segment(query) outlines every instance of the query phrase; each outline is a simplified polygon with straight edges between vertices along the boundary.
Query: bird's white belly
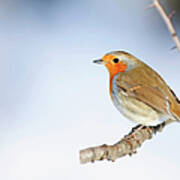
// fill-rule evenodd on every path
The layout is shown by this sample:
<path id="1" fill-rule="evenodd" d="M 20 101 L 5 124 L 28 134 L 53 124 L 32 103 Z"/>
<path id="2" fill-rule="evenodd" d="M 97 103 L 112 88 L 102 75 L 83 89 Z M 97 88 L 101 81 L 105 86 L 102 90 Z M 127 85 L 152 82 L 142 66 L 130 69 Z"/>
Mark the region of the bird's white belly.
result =
<path id="1" fill-rule="evenodd" d="M 119 111 L 126 117 L 131 120 L 143 125 L 150 126 L 156 125 L 160 123 L 161 115 L 156 111 L 142 102 L 139 101 L 135 99 L 122 94 L 122 93 L 115 95 L 112 92 L 112 97 L 114 104 Z"/>
<path id="2" fill-rule="evenodd" d="M 152 108 L 144 103 L 134 98 L 127 95 L 124 91 L 117 88 L 114 82 L 113 85 L 111 95 L 113 102 L 116 107 L 124 116 L 133 121 L 140 124 L 147 126 L 154 126 L 159 124 L 163 121 L 167 119 L 168 119 L 168 117 L 157 111 Z"/>

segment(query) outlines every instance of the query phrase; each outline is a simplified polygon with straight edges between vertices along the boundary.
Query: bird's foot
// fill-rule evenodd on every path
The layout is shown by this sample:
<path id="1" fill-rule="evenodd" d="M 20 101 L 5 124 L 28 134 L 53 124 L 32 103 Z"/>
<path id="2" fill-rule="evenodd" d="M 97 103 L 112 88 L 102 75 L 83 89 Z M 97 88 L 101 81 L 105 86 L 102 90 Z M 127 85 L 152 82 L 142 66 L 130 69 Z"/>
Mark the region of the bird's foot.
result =
<path id="1" fill-rule="evenodd" d="M 131 130 L 133 131 L 128 135 L 130 135 L 135 139 L 138 144 L 140 144 L 140 142 L 138 138 L 137 139 L 137 134 L 136 133 L 140 130 L 146 127 L 142 125 L 139 125 L 135 127 Z"/>
<path id="2" fill-rule="evenodd" d="M 162 123 L 156 126 L 150 126 L 150 128 L 153 128 L 154 132 L 155 133 L 159 132 L 157 131 L 161 132 L 166 124 L 165 122 Z"/>

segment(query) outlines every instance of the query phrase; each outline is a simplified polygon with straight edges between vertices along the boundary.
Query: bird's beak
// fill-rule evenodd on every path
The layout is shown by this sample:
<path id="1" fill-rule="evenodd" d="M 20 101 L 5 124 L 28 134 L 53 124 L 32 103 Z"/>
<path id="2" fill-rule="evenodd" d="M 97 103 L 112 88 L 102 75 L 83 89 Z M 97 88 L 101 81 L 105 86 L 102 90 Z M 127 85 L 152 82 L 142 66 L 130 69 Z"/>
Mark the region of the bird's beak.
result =
<path id="1" fill-rule="evenodd" d="M 94 60 L 93 63 L 101 64 L 105 64 L 105 62 L 101 59 L 97 59 L 99 60 Z"/>

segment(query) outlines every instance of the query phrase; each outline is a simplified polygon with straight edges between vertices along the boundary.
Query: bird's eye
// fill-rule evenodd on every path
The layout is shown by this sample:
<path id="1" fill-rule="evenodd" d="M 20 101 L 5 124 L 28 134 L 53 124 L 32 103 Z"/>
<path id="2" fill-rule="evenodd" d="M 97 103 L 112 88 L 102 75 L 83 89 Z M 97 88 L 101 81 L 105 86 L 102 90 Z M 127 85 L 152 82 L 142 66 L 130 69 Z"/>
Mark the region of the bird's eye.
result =
<path id="1" fill-rule="evenodd" d="M 113 59 L 114 64 L 115 63 L 118 63 L 120 61 L 118 60 L 120 59 L 117 58 Z"/>

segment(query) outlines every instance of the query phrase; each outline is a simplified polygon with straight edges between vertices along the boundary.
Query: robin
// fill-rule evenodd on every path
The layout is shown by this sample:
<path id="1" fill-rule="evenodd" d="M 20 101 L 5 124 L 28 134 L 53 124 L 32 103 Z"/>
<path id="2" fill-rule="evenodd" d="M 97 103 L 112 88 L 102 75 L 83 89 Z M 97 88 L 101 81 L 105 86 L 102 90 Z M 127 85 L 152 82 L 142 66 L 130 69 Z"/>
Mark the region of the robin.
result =
<path id="1" fill-rule="evenodd" d="M 131 120 L 143 126 L 155 126 L 169 119 L 176 121 L 180 121 L 180 102 L 175 94 L 172 90 L 161 77 L 161 76 L 150 67 L 146 64 L 132 55 L 126 52 L 122 51 L 114 51 L 104 55 L 102 59 L 92 61 L 95 63 L 105 65 L 109 72 L 110 77 L 110 81 L 109 92 L 112 100 L 117 109 L 126 117 Z"/>

